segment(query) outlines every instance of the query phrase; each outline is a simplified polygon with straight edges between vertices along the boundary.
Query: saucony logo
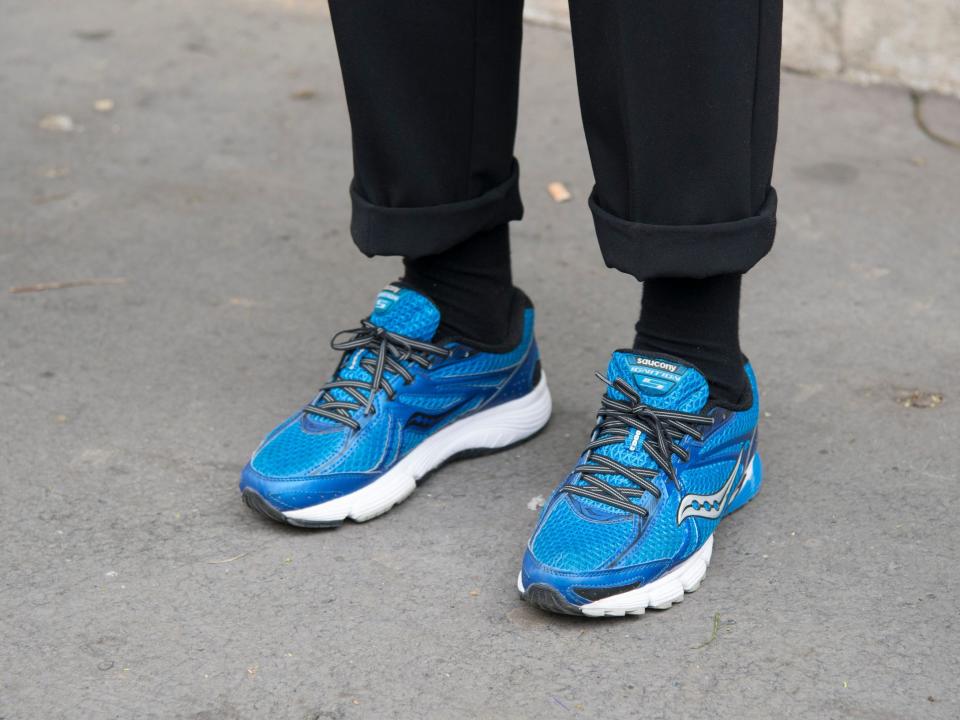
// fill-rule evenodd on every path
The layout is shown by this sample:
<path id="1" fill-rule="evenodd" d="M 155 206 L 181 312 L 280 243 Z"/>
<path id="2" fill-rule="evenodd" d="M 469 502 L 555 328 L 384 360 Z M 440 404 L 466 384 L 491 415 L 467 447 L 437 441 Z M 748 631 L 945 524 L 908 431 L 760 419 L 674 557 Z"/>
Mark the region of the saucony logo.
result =
<path id="1" fill-rule="evenodd" d="M 700 517 L 710 519 L 715 519 L 719 517 L 725 508 L 729 498 L 730 491 L 738 475 L 746 448 L 742 448 L 738 456 L 736 464 L 721 489 L 714 494 L 706 495 L 688 494 L 681 499 L 678 510 L 677 521 L 678 526 L 686 517 Z"/>
<path id="2" fill-rule="evenodd" d="M 675 373 L 679 369 L 677 365 L 669 363 L 665 361 L 646 358 L 644 357 L 635 357 L 635 364 L 639 366 L 645 366 L 664 370 Z"/>

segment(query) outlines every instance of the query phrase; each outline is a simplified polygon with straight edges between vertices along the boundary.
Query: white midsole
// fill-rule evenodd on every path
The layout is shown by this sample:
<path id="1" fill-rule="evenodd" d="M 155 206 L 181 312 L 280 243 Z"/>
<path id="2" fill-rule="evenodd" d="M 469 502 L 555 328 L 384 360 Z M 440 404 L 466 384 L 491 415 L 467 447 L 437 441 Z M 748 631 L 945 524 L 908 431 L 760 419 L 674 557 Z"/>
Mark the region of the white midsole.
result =
<path id="1" fill-rule="evenodd" d="M 363 521 L 383 513 L 412 493 L 418 480 L 456 454 L 468 450 L 501 448 L 518 442 L 536 433 L 548 422 L 551 413 L 552 403 L 545 376 L 542 372 L 537 386 L 526 395 L 459 420 L 429 437 L 411 451 L 391 469 L 372 483 L 348 495 L 321 504 L 282 513 L 287 517 L 296 520 L 319 522 L 335 522 L 349 517 L 357 521 Z"/>
<path id="2" fill-rule="evenodd" d="M 691 592 L 698 588 L 706 572 L 712 555 L 713 537 L 712 533 L 705 543 L 685 561 L 657 580 L 639 588 L 602 599 L 581 607 L 581 611 L 587 615 L 599 615 L 631 613 L 640 613 L 648 607 L 659 608 L 667 607 L 682 600 L 685 592 Z"/>

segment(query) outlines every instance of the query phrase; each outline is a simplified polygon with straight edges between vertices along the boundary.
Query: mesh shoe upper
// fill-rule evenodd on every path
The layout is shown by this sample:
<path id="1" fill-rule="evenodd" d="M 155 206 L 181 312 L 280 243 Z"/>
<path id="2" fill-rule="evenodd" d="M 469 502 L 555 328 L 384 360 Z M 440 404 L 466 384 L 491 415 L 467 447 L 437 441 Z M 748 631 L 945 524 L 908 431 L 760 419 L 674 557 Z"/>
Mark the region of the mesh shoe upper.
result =
<path id="1" fill-rule="evenodd" d="M 240 487 L 251 487 L 282 510 L 320 503 L 353 491 L 376 479 L 429 436 L 466 415 L 520 397 L 532 389 L 539 359 L 533 336 L 533 309 L 522 309 L 522 336 L 515 347 L 505 352 L 483 352 L 457 341 L 441 342 L 446 355 L 430 355 L 427 367 L 395 354 L 392 358 L 406 369 L 408 377 L 385 368 L 382 382 L 369 397 L 375 353 L 368 346 L 345 352 L 332 380 L 356 382 L 357 387 L 336 387 L 318 395 L 305 411 L 295 413 L 265 438 L 243 473 Z M 404 339 L 431 343 L 440 321 L 440 312 L 427 297 L 406 286 L 388 286 L 378 295 L 368 324 L 392 332 L 402 346 Z M 310 407 L 341 403 L 359 405 L 358 398 L 370 401 L 370 412 L 363 407 L 338 411 L 352 420 L 353 428 L 338 417 L 329 417 L 310 412 Z"/>
<path id="2" fill-rule="evenodd" d="M 599 480 L 615 489 L 626 488 L 637 492 L 628 497 L 636 512 L 617 507 L 602 499 L 612 494 L 602 492 L 599 500 L 569 491 L 571 485 L 592 492 L 599 485 L 573 471 L 546 503 L 530 541 L 524 562 L 525 582 L 546 582 L 565 592 L 571 602 L 583 602 L 568 590 L 573 577 L 582 585 L 618 585 L 649 581 L 691 555 L 712 533 L 722 515 L 691 507 L 684 514 L 679 511 L 684 498 L 709 495 L 723 489 L 733 470 L 740 480 L 752 456 L 758 410 L 755 381 L 751 368 L 746 367 L 755 398 L 750 408 L 735 412 L 717 407 L 707 408 L 709 386 L 697 369 L 677 359 L 647 356 L 633 351 L 615 351 L 610 361 L 606 379 L 626 381 L 648 408 L 706 416 L 712 424 L 704 424 L 701 441 L 686 435 L 677 443 L 689 457 L 671 456 L 676 483 L 644 447 L 651 434 L 628 428 L 623 440 L 595 448 L 592 455 L 607 457 L 624 467 L 645 469 L 656 492 L 638 492 L 637 483 L 619 473 L 596 473 Z M 610 386 L 606 394 L 616 401 L 629 401 L 623 393 Z M 724 504 L 736 494 L 735 480 L 722 500 Z"/>

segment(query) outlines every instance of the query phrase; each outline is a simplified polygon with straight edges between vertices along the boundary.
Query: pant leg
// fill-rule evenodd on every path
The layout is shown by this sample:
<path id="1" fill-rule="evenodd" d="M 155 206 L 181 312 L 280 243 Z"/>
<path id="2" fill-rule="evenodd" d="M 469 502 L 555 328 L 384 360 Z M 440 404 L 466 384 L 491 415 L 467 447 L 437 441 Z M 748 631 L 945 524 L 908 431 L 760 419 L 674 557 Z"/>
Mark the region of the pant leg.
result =
<path id="1" fill-rule="evenodd" d="M 590 203 L 605 264 L 643 279 L 662 277 L 702 277 L 747 271 L 769 251 L 775 234 L 776 193 L 770 185 L 777 126 L 782 0 L 569 0 L 582 115 L 596 183 Z"/>
<path id="2" fill-rule="evenodd" d="M 516 126 L 523 0 L 330 0 L 330 9 L 343 76 L 351 124 L 355 174 L 350 190 L 353 213 L 351 231 L 356 244 L 367 255 L 400 255 L 413 258 L 436 254 L 480 233 L 523 216 L 518 187 L 518 167 L 512 153 Z"/>

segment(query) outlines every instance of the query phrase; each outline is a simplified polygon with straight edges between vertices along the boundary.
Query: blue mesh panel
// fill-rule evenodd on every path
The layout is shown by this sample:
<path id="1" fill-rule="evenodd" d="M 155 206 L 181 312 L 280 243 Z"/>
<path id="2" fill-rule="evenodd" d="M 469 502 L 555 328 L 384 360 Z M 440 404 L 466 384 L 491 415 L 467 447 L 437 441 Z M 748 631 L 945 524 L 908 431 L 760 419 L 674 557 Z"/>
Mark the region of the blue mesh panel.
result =
<path id="1" fill-rule="evenodd" d="M 345 451 L 333 464 L 323 469 L 327 472 L 365 472 L 373 469 L 394 457 L 396 453 L 396 445 L 400 441 L 398 423 L 391 413 L 378 411 L 373 418 L 358 434 L 354 433 L 354 438 Z"/>
<path id="2" fill-rule="evenodd" d="M 584 572 L 605 567 L 635 535 L 637 527 L 636 516 L 624 514 L 619 520 L 600 522 L 586 520 L 574 511 L 568 497 L 562 497 L 553 506 L 531 542 L 532 554 L 542 563 L 561 570 Z"/>
<path id="3" fill-rule="evenodd" d="M 686 542 L 687 534 L 686 525 L 679 527 L 676 524 L 677 509 L 679 498 L 676 493 L 672 492 L 663 497 L 658 506 L 658 511 L 652 516 L 644 530 L 642 540 L 617 563 L 617 567 L 624 567 L 662 559 L 671 559 L 681 550 Z"/>
<path id="4" fill-rule="evenodd" d="M 342 445 L 347 433 L 341 429 L 319 433 L 306 431 L 298 419 L 295 419 L 266 442 L 257 452 L 252 462 L 253 469 L 266 476 L 279 477 L 292 477 L 306 474 L 333 457 Z"/>
<path id="5" fill-rule="evenodd" d="M 464 395 L 453 395 L 399 394 L 394 398 L 404 404 L 415 408 L 419 410 L 430 411 L 442 411 L 447 409 L 453 407 L 465 399 Z"/>
<path id="6" fill-rule="evenodd" d="M 525 321 L 523 339 L 515 349 L 505 353 L 479 353 L 470 358 L 438 368 L 434 371 L 433 375 L 438 378 L 467 377 L 496 371 L 515 365 L 521 361 L 527 353 L 533 333 L 533 324 L 534 316 L 533 311 L 528 309 L 525 313 Z"/>
<path id="7" fill-rule="evenodd" d="M 411 289 L 388 286 L 379 294 L 370 318 L 372 323 L 400 335 L 423 341 L 432 341 L 440 322 L 440 313 L 431 300 Z"/>
<path id="8" fill-rule="evenodd" d="M 434 431 L 412 427 L 408 427 L 403 430 L 401 448 L 401 456 L 405 456 L 407 453 L 418 445 L 430 435 Z"/>

